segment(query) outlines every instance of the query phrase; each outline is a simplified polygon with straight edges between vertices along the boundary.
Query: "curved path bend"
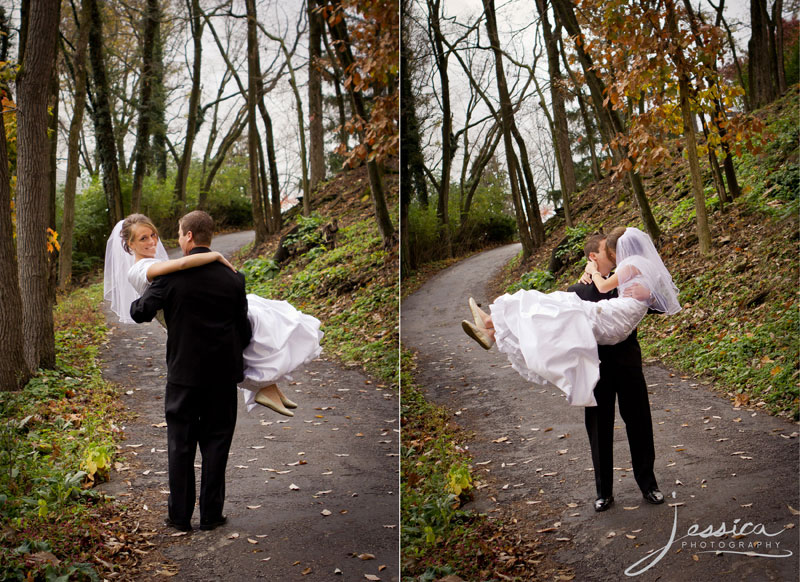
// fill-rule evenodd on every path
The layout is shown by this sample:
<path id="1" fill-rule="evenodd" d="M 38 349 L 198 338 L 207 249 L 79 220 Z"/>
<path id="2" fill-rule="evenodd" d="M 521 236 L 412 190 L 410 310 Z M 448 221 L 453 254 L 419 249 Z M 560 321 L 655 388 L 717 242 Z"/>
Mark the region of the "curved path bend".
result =
<path id="1" fill-rule="evenodd" d="M 483 350 L 462 332 L 459 321 L 470 318 L 466 300 L 472 295 L 482 305 L 490 303 L 485 284 L 521 247 L 513 244 L 469 258 L 440 273 L 402 303 L 401 335 L 404 346 L 417 352 L 417 379 L 431 400 L 452 410 L 454 422 L 467 429 L 477 487 L 473 508 L 516 528 L 521 544 L 535 540 L 550 559 L 572 570 L 576 581 L 619 581 L 634 573 L 639 580 L 682 581 L 798 581 L 798 424 L 770 416 L 757 408 L 736 408 L 698 380 L 652 364 L 645 367 L 655 432 L 656 476 L 668 503 L 655 507 L 643 501 L 633 478 L 624 426 L 617 412 L 614 452 L 616 505 L 602 514 L 593 511 L 595 492 L 590 451 L 581 408 L 569 407 L 558 389 L 529 385 L 512 369 L 502 353 Z M 531 564 L 524 579 L 542 579 Z M 729 552 L 750 552 L 774 556 L 764 557 Z"/>

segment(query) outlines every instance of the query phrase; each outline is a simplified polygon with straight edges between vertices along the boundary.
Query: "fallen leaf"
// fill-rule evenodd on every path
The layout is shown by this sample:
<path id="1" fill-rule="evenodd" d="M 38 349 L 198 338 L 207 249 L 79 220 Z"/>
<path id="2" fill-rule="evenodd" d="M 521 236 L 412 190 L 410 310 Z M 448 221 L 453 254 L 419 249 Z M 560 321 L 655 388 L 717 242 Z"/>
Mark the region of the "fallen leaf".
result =
<path id="1" fill-rule="evenodd" d="M 332 512 L 326 509 L 325 509 L 321 511 L 321 514 L 324 516 L 328 516 L 332 514 Z"/>
<path id="2" fill-rule="evenodd" d="M 626 534 L 626 538 L 631 539 L 636 539 L 636 535 Z"/>
<path id="3" fill-rule="evenodd" d="M 300 488 L 296 485 L 292 483 L 289 487 L 292 490 L 299 490 Z"/>
<path id="4" fill-rule="evenodd" d="M 787 504 L 787 506 L 792 514 L 795 515 L 800 515 L 800 511 L 797 510 Z"/>
<path id="5" fill-rule="evenodd" d="M 245 506 L 249 509 L 254 510 L 259 508 L 263 506 L 260 504 L 258 505 L 251 505 Z"/>
<path id="6" fill-rule="evenodd" d="M 382 565 L 378 567 L 379 572 L 384 570 L 388 567 L 386 565 Z"/>
<path id="7" fill-rule="evenodd" d="M 493 443 L 502 443 L 508 441 L 508 437 L 506 436 L 502 437 L 501 437 L 495 440 L 492 440 Z"/>
<path id="8" fill-rule="evenodd" d="M 162 428 L 167 427 L 167 423 L 165 422 L 161 422 L 163 423 L 154 424 L 150 425 L 157 428 Z"/>
<path id="9" fill-rule="evenodd" d="M 366 574 L 364 575 L 367 580 L 374 582 L 379 582 L 381 579 L 378 577 L 374 575 L 368 574 Z"/>
<path id="10" fill-rule="evenodd" d="M 362 560 L 368 560 L 375 559 L 375 555 L 367 553 L 361 553 L 363 554 L 358 554 L 357 557 Z"/>
<path id="11" fill-rule="evenodd" d="M 342 575 L 342 571 L 338 568 L 337 567 L 334 571 L 334 574 L 337 575 Z"/>
<path id="12" fill-rule="evenodd" d="M 608 538 L 612 538 L 616 536 L 616 533 L 614 531 L 610 531 L 606 536 Z"/>
<path id="13" fill-rule="evenodd" d="M 639 509 L 640 506 L 636 505 L 638 506 L 624 506 L 623 509 L 626 510 L 635 510 Z"/>
<path id="14" fill-rule="evenodd" d="M 309 567 L 305 569 L 300 573 L 305 576 L 309 574 L 312 572 L 312 568 L 310 567 Z"/>
<path id="15" fill-rule="evenodd" d="M 253 539 L 251 538 L 247 538 L 247 541 L 251 544 L 257 544 L 259 543 L 258 540 Z"/>
<path id="16" fill-rule="evenodd" d="M 238 539 L 240 536 L 240 534 L 238 533 L 233 533 L 228 536 L 228 539 Z"/>

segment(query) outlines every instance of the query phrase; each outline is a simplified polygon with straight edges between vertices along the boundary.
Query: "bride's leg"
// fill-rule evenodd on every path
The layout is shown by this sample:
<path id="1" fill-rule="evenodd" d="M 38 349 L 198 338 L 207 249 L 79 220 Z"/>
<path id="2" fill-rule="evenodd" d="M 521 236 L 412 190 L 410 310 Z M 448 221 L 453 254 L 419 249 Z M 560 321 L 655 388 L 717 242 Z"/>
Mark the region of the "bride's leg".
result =
<path id="1" fill-rule="evenodd" d="M 257 403 L 262 405 L 283 415 L 291 417 L 295 414 L 287 409 L 284 405 L 280 396 L 280 392 L 276 384 L 271 384 L 261 388 L 256 395 L 255 400 Z"/>

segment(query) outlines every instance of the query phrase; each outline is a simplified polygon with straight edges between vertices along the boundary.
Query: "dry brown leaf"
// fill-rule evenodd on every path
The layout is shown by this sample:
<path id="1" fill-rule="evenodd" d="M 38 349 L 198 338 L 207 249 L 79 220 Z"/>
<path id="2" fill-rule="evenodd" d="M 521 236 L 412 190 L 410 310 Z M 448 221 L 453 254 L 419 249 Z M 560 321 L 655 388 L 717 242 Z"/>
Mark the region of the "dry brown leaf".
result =
<path id="1" fill-rule="evenodd" d="M 251 505 L 245 506 L 249 509 L 254 510 L 259 508 L 263 506 L 260 504 L 258 505 Z"/>
<path id="2" fill-rule="evenodd" d="M 375 559 L 375 555 L 368 553 L 361 553 L 363 554 L 358 554 L 357 557 L 362 560 L 370 560 Z"/>
<path id="3" fill-rule="evenodd" d="M 631 534 L 626 534 L 626 538 L 631 539 L 631 540 L 636 539 L 636 536 Z"/>
<path id="4" fill-rule="evenodd" d="M 787 506 L 792 514 L 795 515 L 800 515 L 800 511 L 799 511 L 791 506 L 787 504 Z"/>
<path id="5" fill-rule="evenodd" d="M 333 513 L 329 510 L 325 509 L 321 511 L 321 514 L 326 517 L 331 515 Z"/>
<path id="6" fill-rule="evenodd" d="M 365 579 L 366 579 L 373 582 L 380 582 L 381 579 L 378 577 L 374 575 L 369 574 L 365 574 Z"/>
<path id="7" fill-rule="evenodd" d="M 608 538 L 612 538 L 616 536 L 616 533 L 614 531 L 610 531 L 606 536 Z"/>
<path id="8" fill-rule="evenodd" d="M 635 510 L 639 509 L 640 506 L 636 505 L 638 506 L 624 506 L 623 509 L 626 510 Z"/>
<path id="9" fill-rule="evenodd" d="M 251 538 L 247 538 L 248 543 L 253 544 L 255 544 L 254 545 L 259 543 L 258 540 L 253 539 Z"/>
<path id="10" fill-rule="evenodd" d="M 495 440 L 492 440 L 493 443 L 502 443 L 508 441 L 508 437 L 506 436 L 502 437 L 501 437 Z"/>
<path id="11" fill-rule="evenodd" d="M 312 568 L 310 567 L 308 567 L 302 571 L 301 574 L 305 576 L 306 575 L 310 574 L 312 572 Z"/>

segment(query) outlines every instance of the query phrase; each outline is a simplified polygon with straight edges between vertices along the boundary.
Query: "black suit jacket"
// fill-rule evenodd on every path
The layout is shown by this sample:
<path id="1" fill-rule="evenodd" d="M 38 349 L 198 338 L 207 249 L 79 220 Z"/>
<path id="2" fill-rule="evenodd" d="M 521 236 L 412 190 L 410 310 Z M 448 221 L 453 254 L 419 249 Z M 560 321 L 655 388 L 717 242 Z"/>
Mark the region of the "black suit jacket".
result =
<path id="1" fill-rule="evenodd" d="M 642 367 L 641 352 L 637 337 L 637 330 L 635 330 L 623 341 L 614 345 L 598 345 L 598 353 L 601 363 L 601 369 L 606 366 Z M 577 283 L 569 287 L 568 291 L 576 293 L 582 300 L 596 302 L 605 299 L 610 299 L 618 296 L 616 288 L 607 293 L 600 293 L 594 284 Z"/>
<path id="2" fill-rule="evenodd" d="M 132 318 L 138 323 L 152 320 L 158 310 L 163 309 L 168 332 L 167 351 L 168 383 L 190 386 L 206 386 L 219 383 L 237 383 L 243 380 L 243 350 L 249 344 L 252 332 L 248 318 L 244 276 L 217 261 L 207 265 L 180 271 L 156 278 L 143 296 L 132 303 L 130 311 Z M 189 254 L 211 252 L 207 247 L 195 247 Z"/>

